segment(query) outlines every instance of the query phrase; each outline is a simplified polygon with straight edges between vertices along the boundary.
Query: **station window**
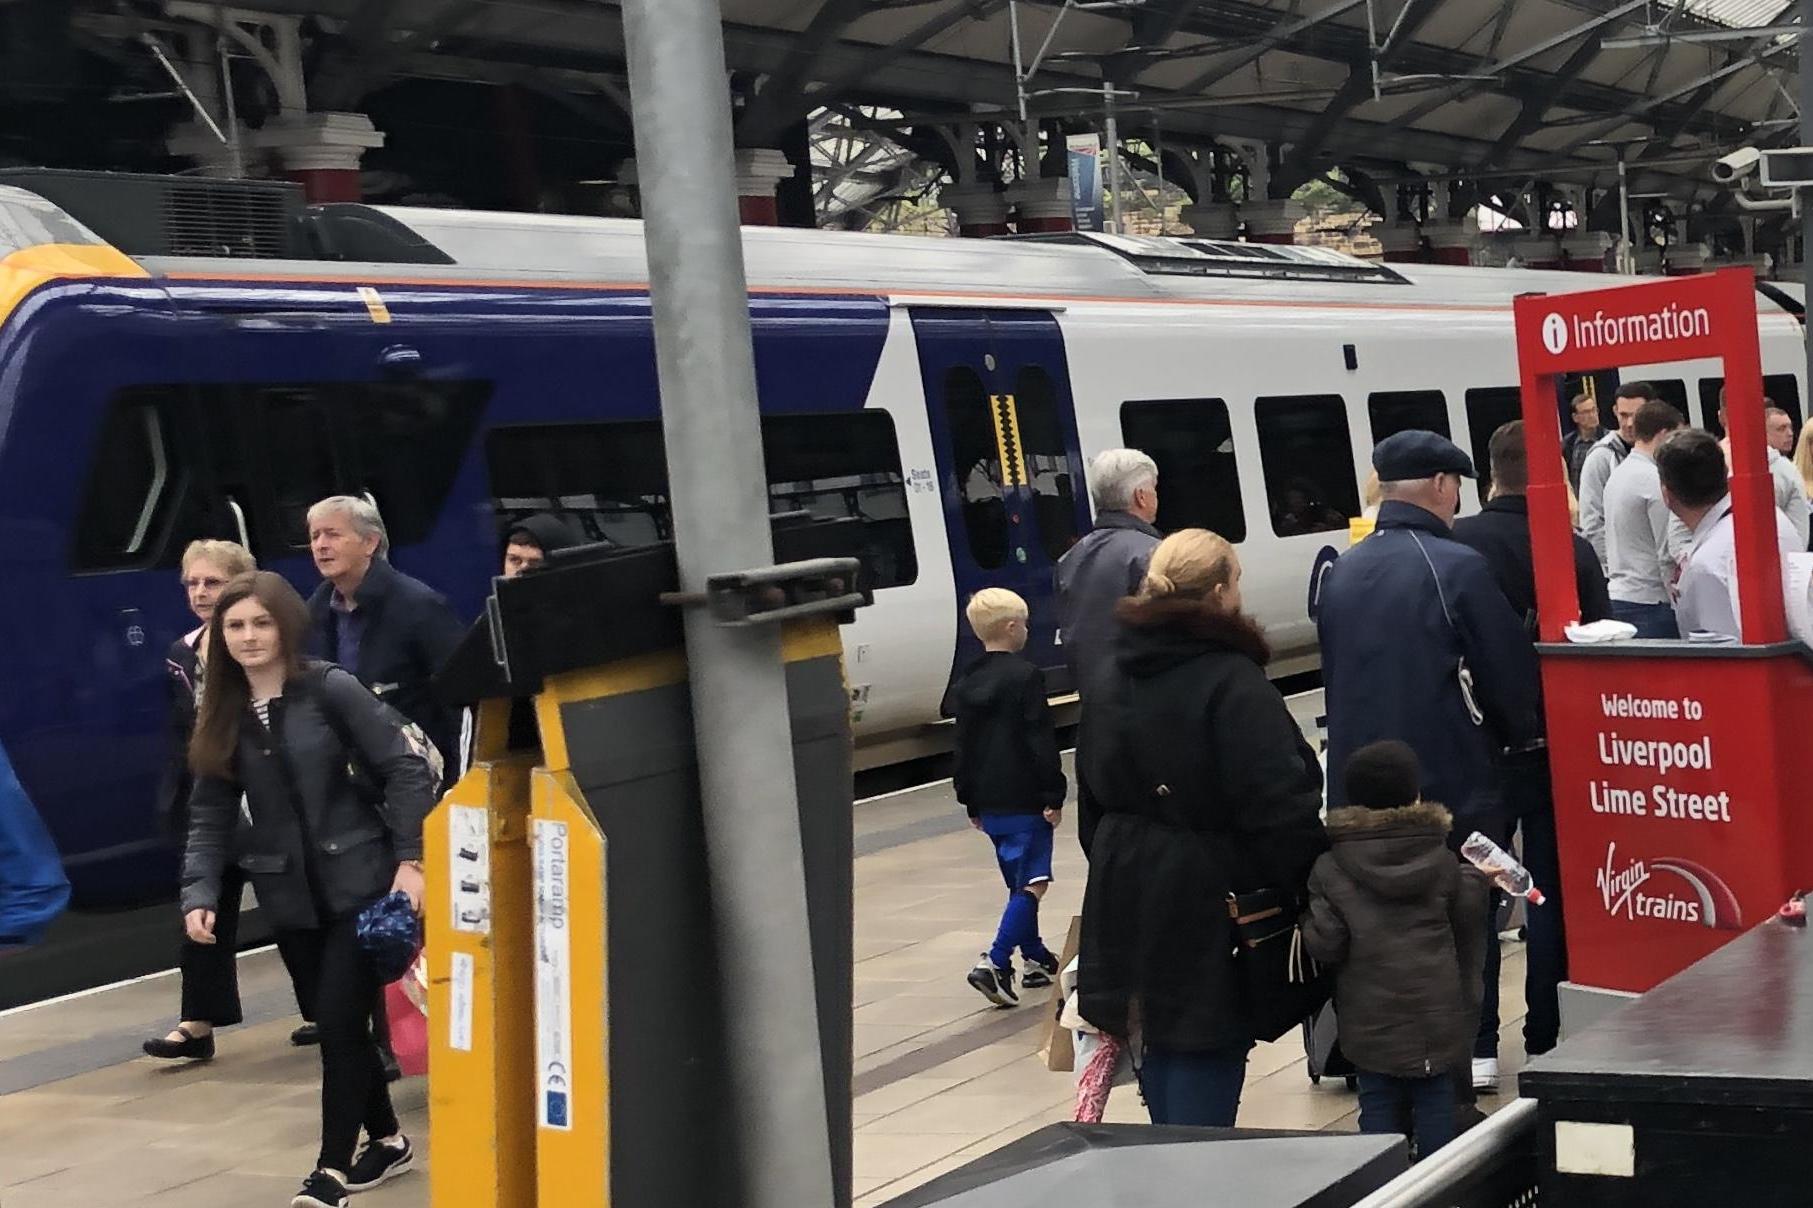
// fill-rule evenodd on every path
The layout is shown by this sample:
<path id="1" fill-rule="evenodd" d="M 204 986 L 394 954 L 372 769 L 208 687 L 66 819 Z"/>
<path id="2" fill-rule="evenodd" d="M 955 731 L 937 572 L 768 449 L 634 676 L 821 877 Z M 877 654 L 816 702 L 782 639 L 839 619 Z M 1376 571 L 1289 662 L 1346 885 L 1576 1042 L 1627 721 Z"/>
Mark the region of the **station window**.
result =
<path id="1" fill-rule="evenodd" d="M 307 547 L 307 507 L 332 494 L 366 495 L 376 500 L 395 546 L 425 541 L 439 517 L 492 387 L 484 382 L 423 382 L 419 383 L 238 383 L 132 388 L 114 398 L 104 423 L 76 536 L 72 562 L 78 571 L 174 567 L 188 541 L 203 536 L 247 541 L 257 556 Z"/>
<path id="2" fill-rule="evenodd" d="M 487 455 L 494 506 L 501 529 L 535 512 L 553 512 L 572 524 L 587 540 L 634 548 L 673 538 L 665 454 L 659 420 L 526 425 L 497 428 L 487 438 Z M 911 584 L 917 577 L 916 557 L 892 418 L 883 411 L 770 416 L 762 417 L 764 452 L 772 511 L 806 511 L 819 518 L 855 518 L 863 523 L 862 559 L 875 589 Z"/>
<path id="3" fill-rule="evenodd" d="M 1793 417 L 1797 435 L 1804 420 L 1798 381 L 1793 374 L 1764 375 L 1764 394 L 1770 403 L 1785 410 Z M 1724 437 L 1724 428 L 1718 418 L 1720 395 L 1724 385 L 1724 378 L 1701 378 L 1698 383 L 1701 406 L 1701 426 L 1719 437 Z"/>
<path id="4" fill-rule="evenodd" d="M 1006 563 L 1011 545 L 1003 486 L 1003 474 L 989 395 L 979 375 L 964 366 L 951 369 L 945 378 L 944 400 L 957 487 L 962 500 L 962 515 L 973 561 L 982 569 L 995 569 Z"/>
<path id="5" fill-rule="evenodd" d="M 1121 406 L 1121 428 L 1124 445 L 1146 452 L 1158 465 L 1160 478 L 1158 528 L 1168 532 L 1193 527 L 1208 529 L 1237 544 L 1246 538 L 1246 526 L 1228 407 L 1222 399 L 1130 400 Z"/>
<path id="6" fill-rule="evenodd" d="M 1360 513 L 1346 403 L 1339 395 L 1259 397 L 1256 401 L 1256 418 L 1264 477 L 1274 534 L 1283 537 L 1346 529 L 1349 518 Z"/>
<path id="7" fill-rule="evenodd" d="M 1056 386 L 1048 372 L 1040 366 L 1025 366 L 1016 375 L 1015 411 L 1027 474 L 1043 546 L 1049 560 L 1054 563 L 1078 540 L 1076 482 L 1061 421 Z"/>
<path id="8" fill-rule="evenodd" d="M 1434 432 L 1446 437 L 1452 436 L 1444 393 L 1437 390 L 1377 392 L 1369 395 L 1368 408 L 1372 437 L 1375 444 L 1401 431 L 1420 430 Z"/>
<path id="9" fill-rule="evenodd" d="M 1472 458 L 1477 475 L 1476 484 L 1479 502 L 1483 504 L 1488 499 L 1491 485 L 1489 451 L 1491 437 L 1503 424 L 1522 418 L 1521 389 L 1513 386 L 1469 389 L 1465 396 Z"/>

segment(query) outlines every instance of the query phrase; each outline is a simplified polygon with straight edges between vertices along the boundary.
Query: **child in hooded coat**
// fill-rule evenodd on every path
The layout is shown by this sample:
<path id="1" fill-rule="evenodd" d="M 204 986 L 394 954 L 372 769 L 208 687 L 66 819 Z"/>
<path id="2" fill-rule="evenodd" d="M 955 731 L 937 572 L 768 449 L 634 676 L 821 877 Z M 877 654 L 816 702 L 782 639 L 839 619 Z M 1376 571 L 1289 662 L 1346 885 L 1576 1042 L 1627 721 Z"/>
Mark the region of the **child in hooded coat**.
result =
<path id="1" fill-rule="evenodd" d="M 1307 953 L 1334 973 L 1340 1046 L 1358 1070 L 1361 1132 L 1412 1135 L 1420 1159 L 1455 1136 L 1455 1070 L 1468 1063 L 1481 1004 L 1487 883 L 1481 874 L 1459 863 L 1446 842 L 1452 820 L 1446 808 L 1420 800 L 1420 767 L 1409 745 L 1392 740 L 1368 745 L 1352 754 L 1344 774 L 1350 806 L 1329 812 L 1326 823 L 1332 849 L 1318 859 L 1309 879 L 1310 902 L 1301 927 Z"/>

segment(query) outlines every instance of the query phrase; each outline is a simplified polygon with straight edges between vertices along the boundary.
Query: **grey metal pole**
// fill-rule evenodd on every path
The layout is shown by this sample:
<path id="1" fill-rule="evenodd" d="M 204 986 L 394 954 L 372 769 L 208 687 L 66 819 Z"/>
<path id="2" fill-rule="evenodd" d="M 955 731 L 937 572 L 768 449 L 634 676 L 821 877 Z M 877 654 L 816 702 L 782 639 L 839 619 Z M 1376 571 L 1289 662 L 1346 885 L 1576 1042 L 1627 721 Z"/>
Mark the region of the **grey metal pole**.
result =
<path id="1" fill-rule="evenodd" d="M 701 592 L 708 575 L 770 565 L 773 553 L 733 165 L 733 145 L 719 0 L 626 0 L 623 7 L 673 517 L 682 592 Z M 834 1186 L 786 687 L 778 633 L 769 627 L 724 628 L 701 609 L 689 609 L 685 629 L 730 1069 L 729 1116 L 738 1144 L 743 1195 L 736 1208 L 800 1208 L 841 1202 Z"/>
<path id="2" fill-rule="evenodd" d="M 1632 242 L 1629 184 L 1627 165 L 1624 151 L 1621 146 L 1617 151 L 1618 182 L 1621 223 L 1621 242 L 1618 254 L 1619 271 L 1626 274 L 1634 274 L 1636 270 L 1636 257 Z"/>
<path id="3" fill-rule="evenodd" d="M 1799 97 L 1800 145 L 1813 147 L 1813 47 L 1803 42 L 1799 57 Z M 1801 278 L 1804 288 L 1813 281 L 1813 271 L 1809 271 L 1809 259 L 1813 257 L 1813 190 L 1798 191 L 1801 208 Z M 1807 340 L 1806 360 L 1808 385 L 1813 387 L 1813 333 L 1813 327 L 1808 327 L 1802 337 Z M 1813 0 L 1801 0 L 1802 29 L 1813 29 L 1807 22 L 1813 21 Z"/>
<path id="4" fill-rule="evenodd" d="M 1018 20 L 1018 6 L 1016 0 L 1009 0 L 1010 31 L 1018 114 L 1022 127 L 1028 122 L 1028 108 L 1021 36 Z"/>
<path id="5" fill-rule="evenodd" d="M 1122 180 L 1118 144 L 1118 128 L 1116 115 L 1114 86 L 1110 81 L 1104 81 L 1102 87 L 1105 112 L 1105 137 L 1109 168 L 1109 184 L 1112 196 L 1111 207 L 1114 234 L 1124 234 L 1121 191 Z M 1813 0 L 1803 0 L 1812 4 Z"/>

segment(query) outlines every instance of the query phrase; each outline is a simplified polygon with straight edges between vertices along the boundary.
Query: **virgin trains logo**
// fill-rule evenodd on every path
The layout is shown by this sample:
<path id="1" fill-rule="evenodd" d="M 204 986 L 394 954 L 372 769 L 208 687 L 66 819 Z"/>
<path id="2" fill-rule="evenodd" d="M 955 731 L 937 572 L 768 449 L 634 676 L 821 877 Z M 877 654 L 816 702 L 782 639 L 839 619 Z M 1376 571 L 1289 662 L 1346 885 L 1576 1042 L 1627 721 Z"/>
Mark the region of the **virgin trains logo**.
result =
<path id="1" fill-rule="evenodd" d="M 1628 861 L 1618 868 L 1615 843 L 1608 845 L 1606 861 L 1596 878 L 1606 912 L 1632 920 L 1645 919 L 1696 924 L 1719 930 L 1742 930 L 1742 913 L 1735 895 L 1716 873 L 1693 861 L 1672 857 Z"/>

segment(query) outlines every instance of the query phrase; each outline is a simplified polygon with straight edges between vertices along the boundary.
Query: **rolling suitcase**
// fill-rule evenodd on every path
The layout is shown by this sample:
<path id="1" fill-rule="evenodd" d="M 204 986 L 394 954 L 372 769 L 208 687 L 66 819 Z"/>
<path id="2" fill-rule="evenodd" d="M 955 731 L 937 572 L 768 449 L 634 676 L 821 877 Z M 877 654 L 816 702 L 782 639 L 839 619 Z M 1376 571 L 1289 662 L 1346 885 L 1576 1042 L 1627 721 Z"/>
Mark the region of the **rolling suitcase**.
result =
<path id="1" fill-rule="evenodd" d="M 1331 1001 L 1322 1007 L 1317 1014 L 1303 1022 L 1303 1043 L 1306 1054 L 1308 1075 L 1312 1085 L 1319 1085 L 1324 1076 L 1344 1079 L 1349 1090 L 1357 1090 L 1356 1070 L 1340 1051 L 1334 1007 Z"/>

